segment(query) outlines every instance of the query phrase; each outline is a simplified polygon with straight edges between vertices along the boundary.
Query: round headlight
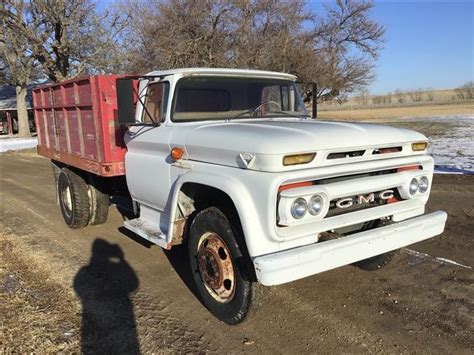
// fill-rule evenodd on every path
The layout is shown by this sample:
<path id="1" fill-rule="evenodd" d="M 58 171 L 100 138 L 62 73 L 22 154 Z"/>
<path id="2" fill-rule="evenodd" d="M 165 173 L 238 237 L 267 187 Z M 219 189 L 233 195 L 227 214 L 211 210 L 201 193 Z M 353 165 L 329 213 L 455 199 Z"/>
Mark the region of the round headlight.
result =
<path id="1" fill-rule="evenodd" d="M 308 208 L 306 200 L 302 198 L 297 198 L 293 203 L 291 207 L 291 212 L 292 216 L 296 219 L 301 219 L 306 213 Z"/>
<path id="2" fill-rule="evenodd" d="M 428 189 L 429 185 L 429 181 L 427 177 L 425 176 L 424 176 L 420 178 L 419 183 L 419 191 L 422 193 L 426 192 Z"/>
<path id="3" fill-rule="evenodd" d="M 419 186 L 419 183 L 417 179 L 415 178 L 413 178 L 410 183 L 409 187 L 409 191 L 410 195 L 414 195 L 418 190 Z"/>
<path id="4" fill-rule="evenodd" d="M 323 199 L 320 195 L 313 195 L 310 199 L 308 205 L 308 210 L 311 215 L 318 215 L 321 211 L 323 207 L 324 200 Z"/>

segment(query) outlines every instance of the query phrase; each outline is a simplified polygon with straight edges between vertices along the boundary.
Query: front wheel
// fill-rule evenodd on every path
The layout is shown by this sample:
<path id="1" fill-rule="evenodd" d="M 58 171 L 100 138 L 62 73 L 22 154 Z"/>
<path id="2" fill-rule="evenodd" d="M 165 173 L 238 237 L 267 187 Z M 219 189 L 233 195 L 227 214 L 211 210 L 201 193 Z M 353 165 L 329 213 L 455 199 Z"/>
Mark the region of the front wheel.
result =
<path id="1" fill-rule="evenodd" d="M 195 217 L 189 229 L 188 240 L 188 252 L 192 274 L 200 298 L 205 307 L 216 317 L 227 324 L 237 324 L 244 320 L 250 308 L 252 296 L 252 282 L 248 276 L 249 263 L 244 256 L 238 244 L 235 232 L 226 216 L 218 208 L 210 207 L 198 213 Z"/>
<path id="2" fill-rule="evenodd" d="M 400 249 L 388 252 L 366 259 L 358 261 L 354 265 L 358 267 L 363 270 L 370 271 L 374 271 L 382 268 L 389 264 L 395 256 L 399 253 Z M 388 224 L 380 220 L 376 220 L 372 221 L 366 223 L 362 229 L 363 231 L 373 229 Z"/>

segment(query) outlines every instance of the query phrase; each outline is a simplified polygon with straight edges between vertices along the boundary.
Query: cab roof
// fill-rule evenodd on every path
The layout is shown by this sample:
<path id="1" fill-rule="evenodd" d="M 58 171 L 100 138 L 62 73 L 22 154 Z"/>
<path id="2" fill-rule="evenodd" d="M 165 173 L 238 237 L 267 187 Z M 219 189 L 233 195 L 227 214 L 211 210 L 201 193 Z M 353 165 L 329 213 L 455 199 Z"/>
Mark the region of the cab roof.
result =
<path id="1" fill-rule="evenodd" d="M 217 68 L 178 68 L 180 69 L 175 69 L 160 71 L 153 71 L 145 75 L 154 76 L 167 76 L 171 75 L 188 76 L 198 76 L 202 75 L 217 76 L 248 77 L 261 78 L 280 79 L 287 80 L 296 81 L 297 77 L 293 75 L 285 73 L 278 72 L 257 70 L 241 69 Z"/>

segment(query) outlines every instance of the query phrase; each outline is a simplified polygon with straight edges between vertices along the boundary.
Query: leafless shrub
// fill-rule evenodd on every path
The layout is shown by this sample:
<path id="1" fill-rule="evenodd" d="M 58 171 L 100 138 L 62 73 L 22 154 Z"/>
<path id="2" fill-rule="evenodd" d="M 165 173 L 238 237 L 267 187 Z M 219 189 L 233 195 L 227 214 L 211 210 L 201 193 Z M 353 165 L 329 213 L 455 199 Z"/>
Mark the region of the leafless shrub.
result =
<path id="1" fill-rule="evenodd" d="M 422 101 L 423 95 L 423 91 L 420 89 L 415 89 L 417 90 L 413 90 L 408 93 L 409 97 L 411 98 L 412 102 L 418 102 Z"/>
<path id="2" fill-rule="evenodd" d="M 358 94 L 355 97 L 356 102 L 361 105 L 367 105 L 369 101 L 369 92 L 366 88 L 359 90 Z"/>
<path id="3" fill-rule="evenodd" d="M 387 93 L 387 94 L 383 96 L 383 103 L 388 104 L 386 103 L 391 103 L 392 101 L 392 95 L 391 93 Z"/>
<path id="4" fill-rule="evenodd" d="M 425 94 L 427 98 L 428 101 L 434 101 L 435 93 L 432 89 L 427 89 L 426 91 L 425 89 Z"/>
<path id="5" fill-rule="evenodd" d="M 454 88 L 455 96 L 456 94 L 455 98 L 462 99 L 466 99 L 466 97 L 463 89 L 461 88 L 456 88 L 455 90 Z"/>
<path id="6" fill-rule="evenodd" d="M 470 81 L 465 84 L 459 87 L 454 90 L 456 95 L 458 99 L 473 99 L 474 97 L 474 81 Z"/>
<path id="7" fill-rule="evenodd" d="M 375 104 L 380 104 L 384 102 L 384 96 L 380 95 L 372 97 L 372 102 Z"/>
<path id="8" fill-rule="evenodd" d="M 404 103 L 406 100 L 406 93 L 399 89 L 397 89 L 396 91 L 395 89 L 394 95 L 396 102 L 400 103 Z"/>

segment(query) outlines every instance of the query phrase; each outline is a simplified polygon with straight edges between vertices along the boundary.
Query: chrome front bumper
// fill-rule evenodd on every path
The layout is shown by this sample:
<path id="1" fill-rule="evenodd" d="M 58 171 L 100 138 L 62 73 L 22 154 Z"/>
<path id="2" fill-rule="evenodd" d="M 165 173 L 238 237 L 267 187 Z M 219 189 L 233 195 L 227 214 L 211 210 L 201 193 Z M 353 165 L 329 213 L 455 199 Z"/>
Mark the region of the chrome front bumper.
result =
<path id="1" fill-rule="evenodd" d="M 444 230 L 447 217 L 447 213 L 443 211 L 438 211 L 433 213 L 409 219 L 397 223 L 344 237 L 340 239 L 321 242 L 305 246 L 257 257 L 253 260 L 258 281 L 262 284 L 268 286 L 281 284 L 299 279 L 385 253 L 441 234 Z"/>

